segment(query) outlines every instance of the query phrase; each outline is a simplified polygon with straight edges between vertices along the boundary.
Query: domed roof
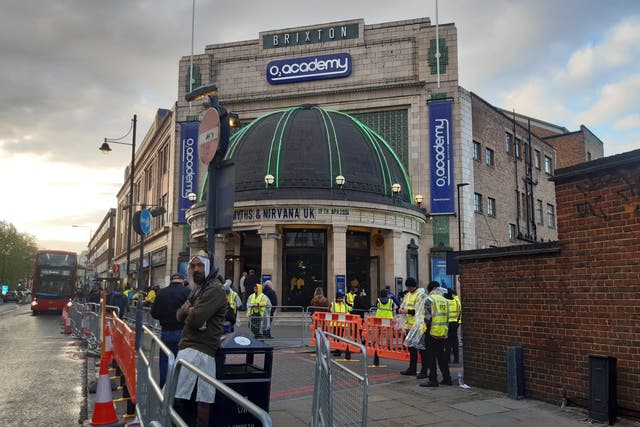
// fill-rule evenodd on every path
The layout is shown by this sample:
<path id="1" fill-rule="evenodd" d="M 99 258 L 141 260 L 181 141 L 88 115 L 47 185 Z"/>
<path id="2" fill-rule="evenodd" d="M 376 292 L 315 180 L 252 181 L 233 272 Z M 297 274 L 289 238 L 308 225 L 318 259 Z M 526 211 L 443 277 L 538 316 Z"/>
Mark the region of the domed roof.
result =
<path id="1" fill-rule="evenodd" d="M 327 110 L 314 106 L 300 106 L 270 113 L 256 119 L 233 135 L 225 158 L 233 161 L 235 165 L 235 201 L 271 199 L 340 199 L 393 205 L 399 203 L 406 206 L 413 200 L 408 174 L 388 143 L 376 133 L 353 117 L 338 111 Z M 274 183 L 269 187 L 265 182 L 266 175 L 274 176 Z M 344 176 L 344 185 L 340 188 L 336 183 L 336 176 Z M 400 192 L 394 196 L 391 186 L 396 183 L 400 185 Z"/>

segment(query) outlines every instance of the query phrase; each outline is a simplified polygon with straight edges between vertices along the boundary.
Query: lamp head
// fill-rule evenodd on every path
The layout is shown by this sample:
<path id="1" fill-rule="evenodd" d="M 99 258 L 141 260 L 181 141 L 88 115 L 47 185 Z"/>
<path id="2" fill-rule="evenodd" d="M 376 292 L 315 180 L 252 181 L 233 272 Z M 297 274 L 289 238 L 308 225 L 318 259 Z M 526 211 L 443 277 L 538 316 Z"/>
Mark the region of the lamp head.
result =
<path id="1" fill-rule="evenodd" d="M 195 202 L 197 199 L 197 195 L 195 193 L 191 192 L 192 193 L 188 193 L 187 198 L 190 202 Z"/>
<path id="2" fill-rule="evenodd" d="M 99 149 L 102 153 L 106 155 L 107 154 L 112 150 L 109 145 L 106 141 L 106 138 L 105 140 Z"/>
<path id="3" fill-rule="evenodd" d="M 424 199 L 422 194 L 416 194 L 414 198 L 414 199 L 418 206 L 420 206 L 422 203 Z"/>
<path id="4" fill-rule="evenodd" d="M 185 100 L 189 102 L 199 100 L 209 96 L 215 96 L 218 92 L 218 88 L 216 84 L 209 84 L 211 85 L 202 86 L 193 90 L 185 95 Z"/>
<path id="5" fill-rule="evenodd" d="M 401 190 L 401 185 L 398 183 L 393 183 L 391 187 L 392 191 L 394 194 L 398 194 Z"/>
<path id="6" fill-rule="evenodd" d="M 343 186 L 346 181 L 345 177 L 341 175 L 339 175 L 335 177 L 335 181 L 338 186 L 341 187 Z"/>
<path id="7" fill-rule="evenodd" d="M 275 179 L 273 175 L 269 174 L 267 174 L 264 179 L 265 183 L 269 186 L 271 186 L 275 181 Z"/>

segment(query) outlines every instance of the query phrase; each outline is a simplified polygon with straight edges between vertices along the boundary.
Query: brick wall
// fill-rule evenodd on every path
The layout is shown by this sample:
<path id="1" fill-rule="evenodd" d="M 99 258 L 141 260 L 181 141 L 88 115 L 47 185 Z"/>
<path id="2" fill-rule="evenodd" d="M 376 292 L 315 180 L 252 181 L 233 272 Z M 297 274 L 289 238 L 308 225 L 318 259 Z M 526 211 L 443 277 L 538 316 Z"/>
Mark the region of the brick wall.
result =
<path id="1" fill-rule="evenodd" d="M 556 186 L 559 242 L 463 252 L 460 256 L 462 298 L 464 318 L 463 332 L 465 380 L 472 385 L 506 391 L 506 349 L 508 345 L 523 345 L 527 396 L 558 403 L 564 396 L 572 402 L 586 407 L 589 390 L 588 366 L 590 354 L 609 355 L 618 358 L 617 392 L 619 410 L 640 416 L 640 149 L 632 152 L 558 170 L 555 178 Z"/>

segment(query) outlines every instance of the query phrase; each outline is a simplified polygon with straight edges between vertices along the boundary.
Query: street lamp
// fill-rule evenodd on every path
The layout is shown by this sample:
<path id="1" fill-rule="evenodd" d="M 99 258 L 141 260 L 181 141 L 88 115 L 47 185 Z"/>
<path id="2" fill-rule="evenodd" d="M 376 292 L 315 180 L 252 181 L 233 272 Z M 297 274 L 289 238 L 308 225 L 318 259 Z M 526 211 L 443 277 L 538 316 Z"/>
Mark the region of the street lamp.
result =
<path id="1" fill-rule="evenodd" d="M 462 243 L 461 222 L 461 207 L 460 196 L 462 187 L 467 186 L 470 184 L 468 183 L 458 183 L 457 186 L 457 200 L 458 210 L 457 214 L 458 226 L 459 251 L 463 250 L 462 249 Z"/>
<path id="2" fill-rule="evenodd" d="M 131 240 L 131 235 L 133 212 L 133 198 L 134 188 L 135 166 L 136 126 L 137 128 L 137 115 L 134 113 L 132 120 L 131 128 L 129 130 L 124 136 L 114 139 L 104 138 L 104 142 L 99 149 L 103 154 L 107 154 L 112 151 L 108 143 L 111 143 L 131 146 L 131 158 L 129 200 L 129 213 L 127 235 L 126 262 L 126 272 L 127 282 L 129 281 L 130 273 Z M 121 142 L 121 140 L 128 136 L 132 132 L 132 143 Z"/>
<path id="3" fill-rule="evenodd" d="M 337 185 L 340 189 L 342 188 L 346 181 L 345 177 L 343 175 L 339 175 L 335 177 L 335 181 Z"/>
<path id="4" fill-rule="evenodd" d="M 264 177 L 264 180 L 267 186 L 272 186 L 275 181 L 274 175 L 268 174 Z"/>
<path id="5" fill-rule="evenodd" d="M 415 201 L 419 208 L 420 208 L 422 203 L 424 199 L 422 194 L 416 194 L 414 198 Z"/>
<path id="6" fill-rule="evenodd" d="M 223 160 L 229 144 L 230 131 L 230 127 L 238 125 L 239 121 L 237 115 L 229 113 L 225 108 L 220 105 L 217 95 L 219 90 L 216 84 L 209 84 L 193 90 L 185 95 L 185 101 L 190 102 L 208 97 L 210 109 L 216 109 L 218 118 L 218 141 L 212 138 L 211 140 L 199 145 L 199 155 L 201 161 L 208 165 L 207 173 L 208 177 L 207 210 L 207 250 L 211 258 L 215 257 L 215 240 L 216 218 L 217 207 L 216 200 L 216 170 L 222 167 Z M 213 113 L 209 109 L 205 114 L 204 123 L 208 114 Z M 200 132 L 204 132 L 201 126 Z M 200 150 L 205 147 L 208 149 Z M 208 129 L 211 131 L 215 129 Z"/>

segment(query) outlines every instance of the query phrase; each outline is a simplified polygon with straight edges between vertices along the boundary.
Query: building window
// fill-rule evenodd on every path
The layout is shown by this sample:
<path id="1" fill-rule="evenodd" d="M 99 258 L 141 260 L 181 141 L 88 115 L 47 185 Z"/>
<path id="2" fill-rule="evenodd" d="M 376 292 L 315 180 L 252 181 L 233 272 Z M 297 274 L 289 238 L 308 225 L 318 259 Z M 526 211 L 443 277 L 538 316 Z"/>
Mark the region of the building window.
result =
<path id="1" fill-rule="evenodd" d="M 591 161 L 592 159 L 591 153 L 589 152 L 587 152 L 587 161 Z"/>
<path id="2" fill-rule="evenodd" d="M 549 228 L 555 228 L 555 213 L 554 206 L 550 204 L 547 204 L 547 223 Z"/>
<path id="3" fill-rule="evenodd" d="M 409 157 L 408 148 L 409 141 L 408 120 L 408 109 L 400 109 L 398 110 L 363 112 L 353 112 L 349 114 L 354 117 L 377 133 L 387 141 L 391 146 L 403 165 L 408 169 L 408 161 Z"/>
<path id="4" fill-rule="evenodd" d="M 544 222 L 543 217 L 543 204 L 542 200 L 537 199 L 536 209 L 537 223 L 543 225 Z"/>
<path id="5" fill-rule="evenodd" d="M 492 149 L 488 148 L 486 148 L 485 151 L 485 163 L 489 166 L 494 166 L 494 152 Z"/>
<path id="6" fill-rule="evenodd" d="M 509 240 L 513 241 L 516 240 L 516 228 L 515 224 L 509 224 Z"/>
<path id="7" fill-rule="evenodd" d="M 544 158 L 544 169 L 546 174 L 551 175 L 553 171 L 552 170 L 552 160 L 550 157 L 546 156 Z"/>
<path id="8" fill-rule="evenodd" d="M 481 156 L 481 145 L 477 141 L 473 141 L 473 159 L 476 160 L 480 160 Z"/>
<path id="9" fill-rule="evenodd" d="M 521 155 L 521 150 L 520 152 L 521 146 L 521 140 L 520 138 L 516 138 L 515 141 L 515 152 L 516 158 L 520 159 Z"/>
<path id="10" fill-rule="evenodd" d="M 512 146 L 513 136 L 509 132 L 505 132 L 505 150 L 507 154 L 511 154 L 512 152 Z"/>
<path id="11" fill-rule="evenodd" d="M 534 165 L 536 168 L 536 169 L 540 170 L 541 162 L 541 156 L 540 151 L 536 149 L 534 153 Z"/>
<path id="12" fill-rule="evenodd" d="M 487 214 L 487 215 L 491 217 L 495 217 L 496 215 L 496 202 L 494 198 L 488 197 Z"/>
<path id="13" fill-rule="evenodd" d="M 153 171 L 152 167 L 149 167 L 145 172 L 145 178 L 146 188 L 147 190 L 151 190 L 153 183 Z"/>
<path id="14" fill-rule="evenodd" d="M 483 206 L 482 195 L 478 193 L 474 193 L 474 211 L 478 213 L 482 213 L 483 211 Z"/>

